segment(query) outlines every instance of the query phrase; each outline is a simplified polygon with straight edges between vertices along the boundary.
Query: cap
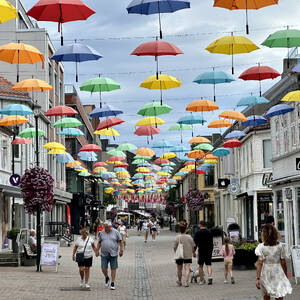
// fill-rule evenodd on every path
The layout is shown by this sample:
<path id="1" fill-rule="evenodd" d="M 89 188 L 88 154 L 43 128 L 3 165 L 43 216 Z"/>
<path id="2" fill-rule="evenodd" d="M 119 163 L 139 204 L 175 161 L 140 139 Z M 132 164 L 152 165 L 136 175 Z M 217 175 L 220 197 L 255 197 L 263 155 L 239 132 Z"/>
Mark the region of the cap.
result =
<path id="1" fill-rule="evenodd" d="M 104 225 L 112 226 L 112 224 L 111 220 L 106 220 L 104 223 Z"/>

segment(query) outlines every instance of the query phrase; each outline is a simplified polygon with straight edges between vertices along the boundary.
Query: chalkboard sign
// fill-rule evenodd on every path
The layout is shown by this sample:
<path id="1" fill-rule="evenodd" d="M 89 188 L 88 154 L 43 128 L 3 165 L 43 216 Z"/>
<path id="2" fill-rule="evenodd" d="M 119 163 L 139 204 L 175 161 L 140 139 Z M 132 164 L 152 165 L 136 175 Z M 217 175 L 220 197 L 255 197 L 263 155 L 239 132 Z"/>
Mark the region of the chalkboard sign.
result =
<path id="1" fill-rule="evenodd" d="M 213 237 L 213 242 L 214 246 L 212 256 L 214 258 L 222 258 L 222 255 L 221 257 L 220 253 L 222 246 L 223 241 L 222 236 L 215 236 L 217 237 Z"/>
<path id="2" fill-rule="evenodd" d="M 293 247 L 291 251 L 292 253 L 292 259 L 294 272 L 295 278 L 300 277 L 300 248 L 298 247 L 294 247 L 294 249 Z"/>
<path id="3" fill-rule="evenodd" d="M 46 242 L 42 244 L 41 259 L 41 265 L 55 266 L 56 267 L 56 271 L 57 273 L 58 260 L 58 256 L 59 242 Z"/>

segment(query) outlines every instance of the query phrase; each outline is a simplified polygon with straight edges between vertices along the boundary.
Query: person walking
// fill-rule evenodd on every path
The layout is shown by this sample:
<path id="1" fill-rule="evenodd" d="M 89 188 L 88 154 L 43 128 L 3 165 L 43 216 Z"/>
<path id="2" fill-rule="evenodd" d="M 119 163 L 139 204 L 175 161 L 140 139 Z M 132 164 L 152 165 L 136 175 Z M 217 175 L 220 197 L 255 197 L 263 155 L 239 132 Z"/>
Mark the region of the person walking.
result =
<path id="1" fill-rule="evenodd" d="M 175 254 L 179 244 L 182 244 L 183 248 L 183 258 L 181 259 L 176 259 L 175 261 L 177 265 L 177 272 L 178 280 L 175 282 L 179 285 L 177 286 L 182 286 L 182 278 L 183 264 L 184 266 L 185 273 L 184 276 L 184 286 L 186 287 L 190 286 L 188 285 L 190 274 L 190 266 L 192 262 L 192 257 L 196 257 L 195 248 L 195 244 L 191 236 L 186 234 L 186 229 L 187 229 L 186 225 L 182 222 L 179 223 L 179 228 L 180 234 L 176 236 L 176 238 L 174 244 L 174 253 L 175 251 Z"/>
<path id="2" fill-rule="evenodd" d="M 147 219 L 144 219 L 143 226 L 144 238 L 144 242 L 147 243 L 149 232 L 150 223 L 149 222 Z"/>
<path id="3" fill-rule="evenodd" d="M 112 228 L 112 221 L 108 220 L 104 222 L 104 230 L 99 233 L 99 236 L 96 256 L 99 256 L 99 251 L 101 247 L 101 266 L 102 272 L 105 277 L 105 286 L 108 287 L 111 280 L 110 290 L 115 290 L 115 285 L 116 271 L 118 267 L 118 249 L 119 251 L 119 256 L 122 257 L 123 255 L 123 247 L 122 238 L 120 234 L 116 229 Z M 111 279 L 108 275 L 108 264 L 110 264 L 111 272 Z"/>
<path id="4" fill-rule="evenodd" d="M 292 293 L 292 288 L 290 283 L 287 277 L 287 271 L 286 258 L 288 258 L 287 250 L 283 244 L 279 242 L 280 236 L 276 228 L 271 224 L 264 224 L 262 231 L 262 243 L 259 244 L 255 250 L 255 254 L 258 256 L 257 269 L 256 287 L 262 290 L 264 300 L 269 300 L 273 297 L 278 300 L 282 300 L 286 295 Z"/>
<path id="5" fill-rule="evenodd" d="M 124 224 L 122 220 L 119 227 L 118 226 L 118 231 L 119 231 L 121 236 L 124 248 L 125 251 L 126 244 L 126 240 L 128 236 L 128 234 L 126 226 Z"/>
<path id="6" fill-rule="evenodd" d="M 225 245 L 222 246 L 220 253 L 220 255 L 224 257 L 224 276 L 225 278 L 224 283 L 227 284 L 228 282 L 228 273 L 230 274 L 231 282 L 233 285 L 235 282 L 233 275 L 232 268 L 233 259 L 235 252 L 234 246 L 231 244 L 230 243 L 230 239 L 227 237 L 224 239 Z"/>
<path id="7" fill-rule="evenodd" d="M 84 228 L 80 231 L 81 235 L 81 236 L 77 238 L 77 239 L 74 246 L 73 251 L 72 259 L 78 263 L 80 277 L 81 279 L 80 283 L 80 287 L 84 287 L 88 289 L 90 289 L 90 287 L 88 283 L 90 274 L 90 267 L 92 266 L 93 256 L 93 251 L 97 254 L 96 248 L 94 242 L 94 240 L 89 236 L 89 232 L 88 229 Z"/>
<path id="8" fill-rule="evenodd" d="M 211 285 L 213 281 L 212 276 L 212 269 L 211 264 L 212 260 L 213 242 L 213 238 L 211 232 L 207 229 L 207 225 L 204 221 L 200 221 L 199 225 L 200 229 L 195 233 L 194 240 L 195 244 L 198 249 L 198 259 L 199 271 L 200 283 L 198 284 L 202 285 L 206 283 L 205 276 L 203 268 L 204 264 L 206 265 L 208 274 L 208 285 Z"/>
<path id="9" fill-rule="evenodd" d="M 153 219 L 150 224 L 151 227 L 150 228 L 152 239 L 154 242 L 156 239 L 157 232 L 158 228 L 158 225 L 156 219 Z"/>

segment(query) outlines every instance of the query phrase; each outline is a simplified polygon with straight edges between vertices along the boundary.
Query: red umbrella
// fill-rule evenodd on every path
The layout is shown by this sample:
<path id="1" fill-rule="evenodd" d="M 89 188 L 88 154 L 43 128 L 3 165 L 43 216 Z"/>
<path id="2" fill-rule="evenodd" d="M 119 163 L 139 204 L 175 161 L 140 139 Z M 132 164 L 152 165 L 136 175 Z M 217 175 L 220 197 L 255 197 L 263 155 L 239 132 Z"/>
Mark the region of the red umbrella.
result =
<path id="1" fill-rule="evenodd" d="M 129 166 L 127 163 L 123 162 L 120 164 L 116 164 L 115 163 L 114 168 L 120 167 L 121 168 L 125 168 Z"/>
<path id="2" fill-rule="evenodd" d="M 227 148 L 231 148 L 240 147 L 243 143 L 240 141 L 236 139 L 232 139 L 227 141 L 223 144 L 223 147 Z"/>
<path id="3" fill-rule="evenodd" d="M 61 45 L 63 45 L 62 27 L 62 23 L 71 22 L 69 21 L 85 20 L 95 13 L 95 11 L 91 9 L 88 5 L 79 0 L 41 0 L 33 6 L 26 14 L 34 18 L 38 21 L 47 21 L 58 22 L 58 32 L 61 32 Z"/>
<path id="4" fill-rule="evenodd" d="M 192 161 L 187 161 L 183 164 L 186 166 L 190 165 L 194 165 L 195 163 Z"/>
<path id="5" fill-rule="evenodd" d="M 10 143 L 14 145 L 27 144 L 32 144 L 32 140 L 25 138 L 16 138 Z"/>
<path id="6" fill-rule="evenodd" d="M 139 136 L 151 136 L 151 139 L 153 139 L 153 135 L 158 134 L 160 131 L 160 129 L 155 127 L 155 126 L 150 125 L 148 126 L 141 126 L 133 133 Z M 147 137 L 147 142 L 149 145 L 149 141 Z"/>
<path id="7" fill-rule="evenodd" d="M 262 93 L 261 90 L 261 81 L 263 80 L 270 79 L 274 79 L 281 75 L 280 74 L 280 73 L 274 69 L 270 67 L 266 66 L 261 66 L 259 63 L 258 66 L 252 67 L 244 71 L 239 77 L 241 79 L 246 80 L 244 81 L 251 80 L 255 80 L 259 81 L 260 85 L 260 97 Z"/>
<path id="8" fill-rule="evenodd" d="M 153 162 L 156 164 L 165 164 L 169 163 L 169 160 L 165 159 L 158 158 Z"/>
<path id="9" fill-rule="evenodd" d="M 118 125 L 124 122 L 124 121 L 116 117 L 112 117 L 110 118 L 109 118 L 99 123 L 98 128 L 97 126 L 97 130 L 108 129 L 108 128 L 113 126 Z"/>
<path id="10" fill-rule="evenodd" d="M 99 145 L 93 144 L 88 144 L 86 145 L 82 147 L 81 147 L 79 151 L 92 152 L 102 151 L 101 147 L 97 146 Z"/>
<path id="11" fill-rule="evenodd" d="M 108 165 L 107 163 L 103 162 L 97 162 L 93 164 L 93 168 L 98 167 L 104 167 Z"/>
<path id="12" fill-rule="evenodd" d="M 157 80 L 158 78 L 158 56 L 169 55 L 174 55 L 183 54 L 183 52 L 176 46 L 175 45 L 168 42 L 162 41 L 158 41 L 156 38 L 156 41 L 147 42 L 142 44 L 135 49 L 131 54 L 131 55 L 142 56 L 154 56 L 157 64 Z"/>
<path id="13" fill-rule="evenodd" d="M 193 170 L 193 173 L 197 172 L 198 175 L 203 174 L 205 174 L 205 171 L 204 170 L 200 170 L 196 169 L 197 170 Z"/>
<path id="14" fill-rule="evenodd" d="M 118 156 L 112 156 L 107 160 L 112 161 L 114 162 L 115 161 L 121 161 L 126 159 L 126 157 Z"/>
<path id="15" fill-rule="evenodd" d="M 51 108 L 45 113 L 45 116 L 62 116 L 78 114 L 78 112 L 72 108 L 68 106 L 55 106 Z"/>

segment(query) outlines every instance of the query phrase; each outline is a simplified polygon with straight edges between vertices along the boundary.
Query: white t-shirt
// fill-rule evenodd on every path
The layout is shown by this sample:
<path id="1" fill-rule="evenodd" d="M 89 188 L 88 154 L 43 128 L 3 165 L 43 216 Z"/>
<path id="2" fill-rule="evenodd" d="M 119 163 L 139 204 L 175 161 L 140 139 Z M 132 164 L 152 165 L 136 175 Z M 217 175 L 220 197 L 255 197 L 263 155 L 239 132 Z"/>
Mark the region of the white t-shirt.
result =
<path id="1" fill-rule="evenodd" d="M 88 238 L 89 238 L 89 240 L 86 247 L 84 254 L 84 258 L 89 258 L 93 256 L 93 252 L 92 245 L 94 242 L 94 241 L 91 237 L 87 237 L 84 241 L 81 236 L 79 237 L 78 237 L 75 243 L 76 246 L 78 246 L 77 252 L 80 253 L 82 253 L 84 250 L 84 248 Z"/>
<path id="2" fill-rule="evenodd" d="M 119 227 L 119 231 L 121 235 L 126 235 L 126 227 L 127 226 L 123 225 Z"/>
<path id="3" fill-rule="evenodd" d="M 157 227 L 157 222 L 156 221 L 152 223 L 151 226 L 152 229 L 156 229 Z"/>
<path id="4" fill-rule="evenodd" d="M 148 223 L 147 221 L 143 223 L 143 228 L 144 230 L 148 230 L 149 228 L 148 229 L 149 221 Z"/>

